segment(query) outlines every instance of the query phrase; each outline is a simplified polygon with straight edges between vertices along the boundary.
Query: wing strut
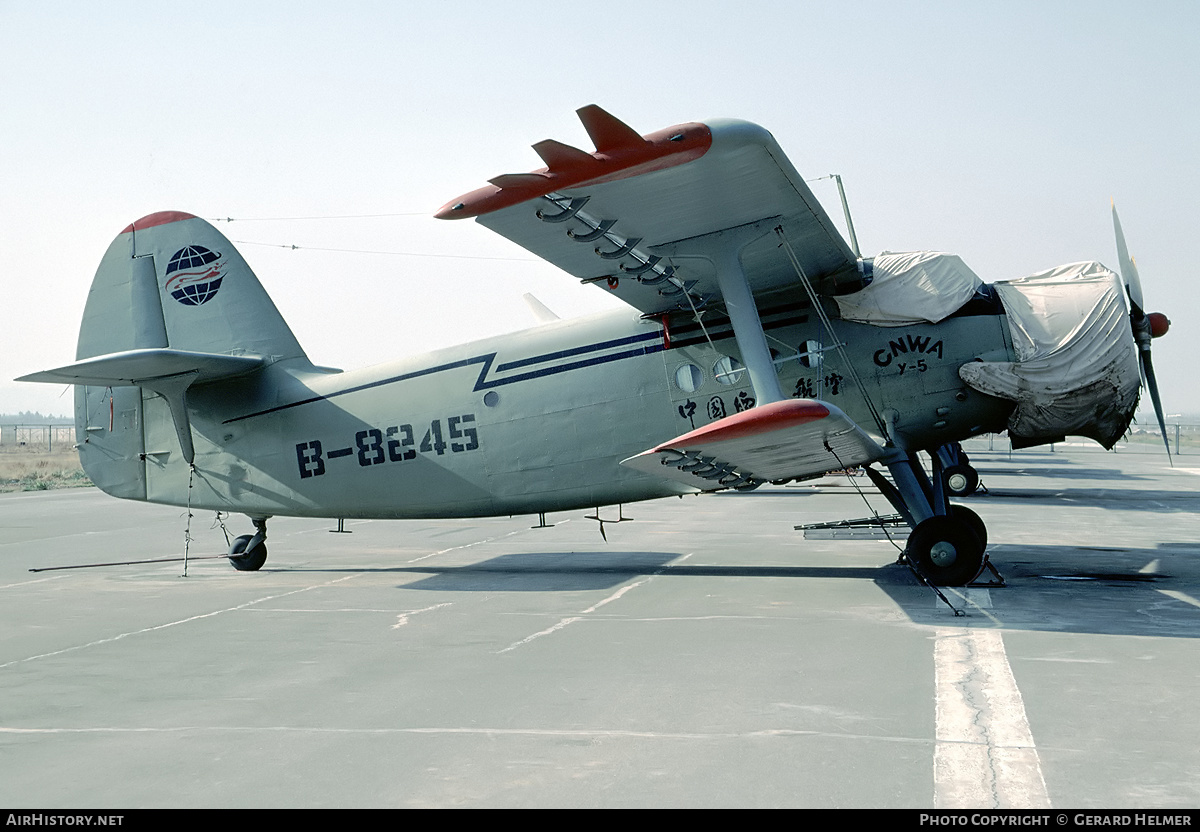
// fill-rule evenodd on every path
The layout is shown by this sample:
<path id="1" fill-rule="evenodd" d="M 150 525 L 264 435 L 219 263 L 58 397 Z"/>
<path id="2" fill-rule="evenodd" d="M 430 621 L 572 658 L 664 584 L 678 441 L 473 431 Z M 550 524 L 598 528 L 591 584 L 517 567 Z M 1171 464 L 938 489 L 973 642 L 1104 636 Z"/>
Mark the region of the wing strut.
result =
<path id="1" fill-rule="evenodd" d="M 755 392 L 756 407 L 786 399 L 780 386 L 754 299 L 741 262 L 741 252 L 746 246 L 768 234 L 778 223 L 779 217 L 774 217 L 655 248 L 656 252 L 669 252 L 672 259 L 696 257 L 710 261 L 715 268 L 718 286 L 731 322 L 737 344 Z M 671 251 L 680 243 L 686 243 L 686 254 Z"/>
<path id="2" fill-rule="evenodd" d="M 756 396 L 756 406 L 784 399 L 753 296 L 741 264 L 741 251 L 744 246 L 765 234 L 755 225 L 732 230 L 737 244 L 722 247 L 720 260 L 714 259 L 718 284 L 734 331 L 736 341 L 748 371 Z"/>

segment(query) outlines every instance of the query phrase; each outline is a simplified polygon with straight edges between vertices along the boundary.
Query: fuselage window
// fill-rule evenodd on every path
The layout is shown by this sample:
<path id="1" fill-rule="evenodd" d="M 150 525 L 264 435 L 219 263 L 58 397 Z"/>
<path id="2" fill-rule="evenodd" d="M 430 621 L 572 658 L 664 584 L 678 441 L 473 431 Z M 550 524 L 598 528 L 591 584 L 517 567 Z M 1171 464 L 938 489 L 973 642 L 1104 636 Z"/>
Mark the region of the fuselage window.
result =
<path id="1" fill-rule="evenodd" d="M 713 367 L 713 374 L 715 379 L 720 383 L 727 385 L 735 384 L 741 380 L 743 367 L 740 362 L 731 357 L 726 356 L 719 359 Z"/>
<path id="2" fill-rule="evenodd" d="M 680 390 L 687 392 L 693 392 L 700 387 L 703 382 L 703 374 L 699 367 L 689 363 L 680 366 L 675 373 L 675 381 Z"/>

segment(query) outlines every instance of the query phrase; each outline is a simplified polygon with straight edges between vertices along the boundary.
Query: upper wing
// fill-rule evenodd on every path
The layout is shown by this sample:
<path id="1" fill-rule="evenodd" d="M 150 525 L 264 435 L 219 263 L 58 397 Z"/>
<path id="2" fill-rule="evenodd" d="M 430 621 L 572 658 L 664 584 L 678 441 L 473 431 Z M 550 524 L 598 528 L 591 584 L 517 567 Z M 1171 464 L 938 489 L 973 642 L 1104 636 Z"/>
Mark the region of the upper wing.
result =
<path id="1" fill-rule="evenodd" d="M 593 154 L 549 140 L 533 146 L 548 166 L 534 173 L 500 175 L 491 184 L 446 204 L 435 216 L 445 219 L 476 217 L 477 221 L 581 279 L 600 282 L 644 314 L 655 314 L 699 304 L 719 292 L 711 259 L 715 235 L 732 230 L 759 237 L 741 250 L 742 268 L 755 296 L 800 284 L 796 270 L 780 248 L 776 227 L 787 237 L 806 275 L 821 292 L 835 294 L 858 289 L 862 282 L 856 259 L 822 208 L 770 134 L 757 125 L 731 119 L 679 125 L 643 137 L 595 105 L 577 111 L 597 149 Z"/>
<path id="2" fill-rule="evenodd" d="M 885 456 L 885 449 L 838 408 L 825 402 L 807 399 L 789 399 L 759 406 L 714 422 L 625 460 L 621 464 L 649 473 L 678 481 L 701 490 L 754 487 L 768 481 L 806 477 L 877 460 Z"/>

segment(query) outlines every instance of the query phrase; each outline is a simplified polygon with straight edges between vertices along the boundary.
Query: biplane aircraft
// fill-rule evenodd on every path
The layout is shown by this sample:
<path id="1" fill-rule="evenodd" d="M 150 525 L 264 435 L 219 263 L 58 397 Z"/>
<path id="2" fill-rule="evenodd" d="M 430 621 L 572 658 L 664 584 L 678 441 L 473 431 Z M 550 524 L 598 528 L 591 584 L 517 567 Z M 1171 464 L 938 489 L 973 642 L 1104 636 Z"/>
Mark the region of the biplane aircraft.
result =
<path id="1" fill-rule="evenodd" d="M 249 515 L 256 533 L 236 538 L 228 556 L 238 570 L 258 570 L 266 559 L 266 520 L 275 515 L 345 518 L 440 518 L 543 513 L 722 489 L 750 489 L 861 465 L 909 525 L 907 556 L 935 584 L 963 584 L 981 572 L 987 534 L 981 518 L 948 498 L 971 490 L 979 479 L 957 450 L 961 439 L 1006 429 L 1015 446 L 1031 446 L 1078 434 L 1110 448 L 1127 430 L 1139 396 L 1139 366 L 1163 422 L 1149 351 L 1151 336 L 1165 332 L 1166 317 L 1145 314 L 1138 278 L 1114 213 L 1120 276 L 1094 262 L 1071 264 L 1017 280 L 985 284 L 956 256 L 933 252 L 885 253 L 866 259 L 850 248 L 769 132 L 735 119 L 683 124 L 643 136 L 595 105 L 578 111 L 596 150 L 588 152 L 549 139 L 533 146 L 547 166 L 536 172 L 502 175 L 438 210 L 438 219 L 474 219 L 630 307 L 347 372 L 314 366 L 236 248 L 208 222 L 183 212 L 157 212 L 126 226 L 103 256 L 85 307 L 75 363 L 20 380 L 76 384 L 76 429 L 82 465 L 95 484 L 116 497 Z"/>

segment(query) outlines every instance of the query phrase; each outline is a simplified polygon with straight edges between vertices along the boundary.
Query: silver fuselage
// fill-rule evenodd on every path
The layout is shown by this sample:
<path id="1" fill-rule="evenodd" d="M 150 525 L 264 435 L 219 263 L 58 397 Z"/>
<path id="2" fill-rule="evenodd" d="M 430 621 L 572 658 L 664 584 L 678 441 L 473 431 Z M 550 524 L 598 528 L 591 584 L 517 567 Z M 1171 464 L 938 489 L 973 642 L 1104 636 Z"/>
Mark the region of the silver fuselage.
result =
<path id="1" fill-rule="evenodd" d="M 315 373 L 307 362 L 280 361 L 246 377 L 193 386 L 187 393 L 195 451 L 194 473 L 182 457 L 165 400 L 138 388 L 77 388 L 77 428 L 83 466 L 101 488 L 116 495 L 153 502 L 251 514 L 364 518 L 403 518 L 507 515 L 606 505 L 685 493 L 683 486 L 622 467 L 619 461 L 752 404 L 753 394 L 746 372 L 727 373 L 720 360 L 739 357 L 729 326 L 642 320 L 634 312 L 621 311 L 561 322 L 349 372 Z M 834 320 L 838 351 L 820 323 L 799 307 L 762 311 L 784 394 L 833 402 L 871 433 L 882 434 L 865 398 L 890 422 L 891 439 L 916 450 L 1003 428 L 1011 403 L 973 391 L 959 378 L 958 367 L 980 356 L 1003 360 L 1012 353 L 1004 315 L 957 316 L 939 323 L 887 328 Z"/>

